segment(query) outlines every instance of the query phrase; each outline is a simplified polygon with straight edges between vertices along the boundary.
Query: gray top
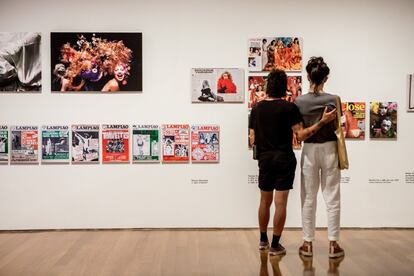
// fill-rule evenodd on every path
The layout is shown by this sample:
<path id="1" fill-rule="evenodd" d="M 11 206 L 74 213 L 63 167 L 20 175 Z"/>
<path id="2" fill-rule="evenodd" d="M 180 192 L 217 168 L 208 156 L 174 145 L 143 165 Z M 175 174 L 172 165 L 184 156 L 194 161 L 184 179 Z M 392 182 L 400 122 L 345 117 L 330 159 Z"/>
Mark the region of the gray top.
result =
<path id="1" fill-rule="evenodd" d="M 300 96 L 296 98 L 295 102 L 303 118 L 304 128 L 311 126 L 319 121 L 322 117 L 323 111 L 327 105 L 329 110 L 331 110 L 336 107 L 336 95 L 328 94 L 330 93 L 309 93 Z M 333 121 L 324 126 L 312 136 L 305 141 L 305 143 L 322 143 L 330 141 L 336 141 L 337 139 L 335 134 L 336 124 L 334 119 Z"/>

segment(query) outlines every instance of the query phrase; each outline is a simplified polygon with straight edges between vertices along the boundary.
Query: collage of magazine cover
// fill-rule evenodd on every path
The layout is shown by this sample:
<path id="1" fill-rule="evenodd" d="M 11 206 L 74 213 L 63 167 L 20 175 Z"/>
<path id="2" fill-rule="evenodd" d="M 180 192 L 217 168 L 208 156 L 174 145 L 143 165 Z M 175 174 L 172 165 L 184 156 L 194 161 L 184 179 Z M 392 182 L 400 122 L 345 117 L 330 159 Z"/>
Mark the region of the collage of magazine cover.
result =
<path id="1" fill-rule="evenodd" d="M 43 163 L 52 162 L 56 162 L 69 163 L 69 126 L 42 126 L 42 153 L 41 158 Z"/>
<path id="2" fill-rule="evenodd" d="M 4 125 L 0 125 L 0 163 L 8 163 L 9 159 L 9 131 L 8 126 Z"/>
<path id="3" fill-rule="evenodd" d="M 99 143 L 99 132 L 100 128 L 99 125 L 81 125 L 72 125 L 72 163 L 99 163 L 99 150 L 100 152 Z"/>
<path id="4" fill-rule="evenodd" d="M 38 126 L 11 126 L 10 131 L 11 129 L 11 163 L 38 163 L 38 137 L 39 131 Z"/>
<path id="5" fill-rule="evenodd" d="M 159 125 L 132 125 L 132 152 L 133 162 L 160 162 L 160 156 L 159 152 L 160 148 L 159 137 Z"/>
<path id="6" fill-rule="evenodd" d="M 162 134 L 163 148 L 162 150 L 163 162 L 189 162 L 190 140 L 190 128 L 188 124 L 169 124 L 165 125 L 162 125 Z"/>
<path id="7" fill-rule="evenodd" d="M 220 130 L 219 126 L 215 125 L 202 125 L 198 126 L 191 126 L 191 158 L 192 162 L 219 162 L 220 141 L 219 138 L 220 134 Z"/>
<path id="8" fill-rule="evenodd" d="M 127 163 L 130 161 L 129 154 L 129 125 L 111 125 L 103 124 L 102 127 L 102 163 Z"/>

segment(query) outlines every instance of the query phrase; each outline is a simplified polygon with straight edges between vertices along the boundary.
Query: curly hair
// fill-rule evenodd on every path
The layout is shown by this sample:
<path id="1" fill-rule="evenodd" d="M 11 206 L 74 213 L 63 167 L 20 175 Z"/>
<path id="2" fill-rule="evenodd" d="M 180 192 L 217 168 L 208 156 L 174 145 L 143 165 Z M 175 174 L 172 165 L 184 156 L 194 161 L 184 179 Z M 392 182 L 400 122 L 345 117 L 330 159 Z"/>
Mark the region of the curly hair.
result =
<path id="1" fill-rule="evenodd" d="M 266 94 L 271 97 L 281 98 L 286 96 L 287 86 L 287 76 L 284 70 L 275 69 L 277 70 L 272 70 L 267 77 Z"/>
<path id="2" fill-rule="evenodd" d="M 61 56 L 60 61 L 68 66 L 65 73 L 56 71 L 55 74 L 58 75 L 63 76 L 69 80 L 69 84 L 72 85 L 73 79 L 78 76 L 84 71 L 89 71 L 96 68 L 105 75 L 113 75 L 117 65 L 122 65 L 126 71 L 125 75 L 126 79 L 130 74 L 130 66 L 132 59 L 132 50 L 125 46 L 122 40 L 118 41 L 111 41 L 95 36 L 95 34 L 89 42 L 83 35 L 79 35 L 76 45 L 73 46 L 69 43 L 65 43 L 60 50 Z M 57 69 L 62 70 L 62 67 Z"/>

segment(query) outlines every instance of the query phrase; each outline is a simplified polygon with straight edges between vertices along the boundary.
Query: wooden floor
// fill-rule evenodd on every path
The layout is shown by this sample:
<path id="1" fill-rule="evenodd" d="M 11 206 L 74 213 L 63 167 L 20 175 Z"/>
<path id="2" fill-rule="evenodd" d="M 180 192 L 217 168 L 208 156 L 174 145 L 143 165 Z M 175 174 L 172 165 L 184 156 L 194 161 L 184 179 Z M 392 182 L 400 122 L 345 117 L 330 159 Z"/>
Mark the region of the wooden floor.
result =
<path id="1" fill-rule="evenodd" d="M 265 253 L 260 253 L 257 248 L 258 242 L 258 230 L 157 230 L 140 231 L 128 230 L 116 230 L 114 231 L 67 231 L 0 233 L 0 276 L 29 275 L 89 275 L 172 275 L 176 276 L 189 275 L 337 275 L 414 275 L 414 230 L 342 230 L 341 235 L 341 245 L 347 251 L 344 259 L 329 261 L 327 249 L 326 231 L 319 230 L 314 245 L 315 257 L 302 260 L 297 253 L 301 240 L 301 232 L 296 230 L 285 230 L 281 241 L 287 250 L 287 255 L 282 258 L 270 257 Z"/>

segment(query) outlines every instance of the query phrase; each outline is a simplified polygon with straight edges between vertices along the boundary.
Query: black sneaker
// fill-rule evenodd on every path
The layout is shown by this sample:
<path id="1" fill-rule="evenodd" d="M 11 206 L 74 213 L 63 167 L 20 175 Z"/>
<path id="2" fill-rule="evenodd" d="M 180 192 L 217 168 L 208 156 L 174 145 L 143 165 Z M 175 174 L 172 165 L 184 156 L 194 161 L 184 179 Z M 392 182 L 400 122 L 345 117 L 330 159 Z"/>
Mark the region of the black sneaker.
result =
<path id="1" fill-rule="evenodd" d="M 269 244 L 268 240 L 267 242 L 260 241 L 262 242 L 259 242 L 259 250 L 265 250 L 269 249 Z"/>
<path id="2" fill-rule="evenodd" d="M 279 243 L 278 247 L 274 248 L 275 247 L 270 247 L 269 251 L 269 255 L 272 256 L 276 256 L 285 255 L 286 253 L 286 249 L 280 244 Z"/>

